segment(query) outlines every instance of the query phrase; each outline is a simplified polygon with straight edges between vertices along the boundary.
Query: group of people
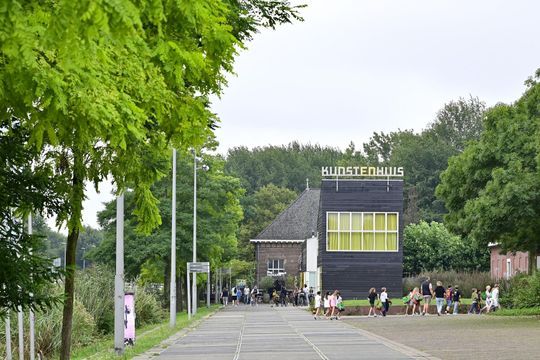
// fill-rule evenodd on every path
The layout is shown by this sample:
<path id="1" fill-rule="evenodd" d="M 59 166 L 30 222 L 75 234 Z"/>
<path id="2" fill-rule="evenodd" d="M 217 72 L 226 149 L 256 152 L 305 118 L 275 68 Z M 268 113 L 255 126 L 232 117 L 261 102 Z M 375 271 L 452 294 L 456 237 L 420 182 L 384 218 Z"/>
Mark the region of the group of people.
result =
<path id="1" fill-rule="evenodd" d="M 463 294 L 458 285 L 449 285 L 445 288 L 441 281 L 437 281 L 435 289 L 429 279 L 431 278 L 426 278 L 420 286 L 409 290 L 408 296 L 403 297 L 403 301 L 406 306 L 405 315 L 409 315 L 409 310 L 411 310 L 410 315 L 425 315 L 429 313 L 429 307 L 433 299 L 435 300 L 437 315 L 450 314 L 457 315 Z M 489 284 L 484 292 L 475 288 L 472 289 L 471 304 L 468 314 L 480 314 L 485 311 L 486 312 L 494 311 L 500 307 L 499 300 L 499 284 L 494 284 L 493 289 Z M 391 302 L 384 286 L 379 294 L 374 287 L 369 290 L 368 297 L 370 308 L 368 313 L 368 317 L 381 315 L 386 316 Z"/>
<path id="2" fill-rule="evenodd" d="M 297 285 L 294 290 L 291 291 L 287 289 L 284 283 L 280 282 L 276 282 L 273 286 L 268 289 L 268 293 L 270 297 L 272 304 L 276 306 L 286 306 L 291 303 L 294 306 L 308 306 L 313 298 L 313 287 L 308 287 L 306 283 L 301 289 Z"/>
<path id="3" fill-rule="evenodd" d="M 314 307 L 316 311 L 314 315 L 314 320 L 320 319 L 323 315 L 325 319 L 333 320 L 334 319 L 339 320 L 341 313 L 344 309 L 344 303 L 339 291 L 337 289 L 332 293 L 327 291 L 323 298 L 321 295 L 321 291 L 318 291 L 314 299 Z"/>
<path id="4" fill-rule="evenodd" d="M 462 301 L 463 294 L 458 285 L 449 285 L 445 288 L 441 281 L 437 281 L 435 289 L 429 279 L 431 278 L 426 278 L 419 287 L 410 290 L 408 295 L 404 297 L 403 301 L 407 305 L 405 314 L 408 315 L 409 309 L 411 309 L 411 315 L 415 315 L 417 310 L 419 315 L 424 315 L 428 314 L 430 304 L 433 299 L 435 299 L 437 315 L 450 314 L 457 315 L 459 310 L 459 306 Z M 475 288 L 472 289 L 472 302 L 468 313 L 475 313 L 479 314 L 485 311 L 487 312 L 496 310 L 499 306 L 499 285 L 495 283 L 493 290 L 489 284 L 486 288 L 486 292 L 482 294 L 482 291 Z M 485 307 L 481 306 L 485 301 Z"/>
<path id="5" fill-rule="evenodd" d="M 260 292 L 256 285 L 251 290 L 247 284 L 245 287 L 237 286 L 233 287 L 230 292 L 227 287 L 223 288 L 221 295 L 221 300 L 223 305 L 227 307 L 230 298 L 233 306 L 237 306 L 241 303 L 248 305 L 258 306 Z"/>

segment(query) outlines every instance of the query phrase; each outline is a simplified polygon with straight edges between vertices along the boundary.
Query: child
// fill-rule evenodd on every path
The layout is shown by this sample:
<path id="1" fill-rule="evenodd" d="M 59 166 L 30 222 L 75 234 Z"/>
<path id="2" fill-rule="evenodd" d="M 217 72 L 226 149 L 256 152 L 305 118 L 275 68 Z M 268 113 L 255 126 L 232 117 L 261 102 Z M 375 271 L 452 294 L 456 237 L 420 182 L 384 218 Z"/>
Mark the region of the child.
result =
<path id="1" fill-rule="evenodd" d="M 330 315 L 330 320 L 332 320 L 336 311 L 337 297 L 337 290 L 336 290 L 329 296 L 328 301 L 329 299 L 329 308 L 327 313 L 326 316 Z"/>
<path id="2" fill-rule="evenodd" d="M 416 310 L 418 307 L 418 315 L 422 314 L 421 313 L 421 302 L 423 298 L 419 291 L 419 287 L 415 287 L 412 292 L 412 297 L 411 295 L 413 307 L 412 310 L 412 314 L 413 316 L 416 315 Z"/>
<path id="3" fill-rule="evenodd" d="M 405 314 L 406 316 L 408 315 L 408 311 L 411 307 L 412 309 L 413 301 L 413 289 L 410 289 L 408 295 L 403 298 L 404 303 L 406 306 Z"/>
<path id="4" fill-rule="evenodd" d="M 339 320 L 341 313 L 344 309 L 343 299 L 342 298 L 339 291 L 338 293 L 337 291 L 336 311 L 337 310 L 336 316 L 336 320 Z"/>
<path id="5" fill-rule="evenodd" d="M 314 299 L 315 304 L 314 304 L 316 311 L 314 315 L 314 319 L 317 320 L 321 314 L 320 313 L 325 310 L 322 308 L 321 299 L 321 293 L 322 292 L 318 291 L 315 297 L 315 301 Z"/>
<path id="6" fill-rule="evenodd" d="M 327 291 L 325 294 L 323 302 L 324 307 L 324 311 L 325 317 L 326 317 L 330 307 L 329 299 L 330 295 L 330 292 Z"/>
<path id="7" fill-rule="evenodd" d="M 468 314 L 475 314 L 477 309 L 478 302 L 478 298 L 477 289 L 473 287 L 472 292 L 471 299 L 472 303 L 470 308 Z"/>
<path id="8" fill-rule="evenodd" d="M 453 293 L 453 289 L 451 285 L 448 285 L 448 286 L 445 293 L 446 305 L 447 303 L 446 310 L 446 314 L 450 314 L 450 310 L 452 305 Z"/>
<path id="9" fill-rule="evenodd" d="M 236 304 L 234 305 L 238 306 L 240 302 L 240 300 L 242 297 L 242 291 L 238 286 L 236 296 L 237 301 L 236 299 Z"/>
<path id="10" fill-rule="evenodd" d="M 375 288 L 371 288 L 369 291 L 368 298 L 370 305 L 370 309 L 368 315 L 368 317 L 370 317 L 373 311 L 373 316 L 376 317 L 377 317 L 376 311 L 375 308 L 375 301 L 378 297 L 378 295 Z"/>
<path id="11" fill-rule="evenodd" d="M 381 300 L 383 308 L 382 311 L 382 316 L 385 317 L 389 309 L 389 301 L 385 286 L 382 288 L 381 289 L 380 300 Z"/>

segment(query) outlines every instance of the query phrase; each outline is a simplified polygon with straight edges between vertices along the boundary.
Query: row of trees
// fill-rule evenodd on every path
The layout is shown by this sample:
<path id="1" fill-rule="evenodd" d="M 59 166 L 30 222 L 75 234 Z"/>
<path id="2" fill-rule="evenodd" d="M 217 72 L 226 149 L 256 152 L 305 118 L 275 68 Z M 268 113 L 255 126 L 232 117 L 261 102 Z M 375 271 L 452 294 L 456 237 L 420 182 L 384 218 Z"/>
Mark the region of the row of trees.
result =
<path id="1" fill-rule="evenodd" d="M 297 9 L 284 0 L 272 1 L 246 0 L 148 1 L 144 0 L 92 1 L 51 0 L 43 1 L 9 2 L 0 13 L 0 112 L 2 140 L 6 158 L 4 164 L 10 164 L 1 181 L 5 196 L 2 202 L 2 250 L 3 269 L 17 269 L 10 274 L 2 272 L 1 306 L 14 308 L 49 304 L 40 298 L 39 285 L 53 279 L 45 261 L 41 263 L 30 254 L 31 243 L 19 231 L 15 220 L 31 212 L 46 212 L 56 215 L 59 223 L 67 223 L 67 243 L 61 359 L 69 359 L 75 282 L 75 257 L 80 231 L 85 182 L 98 183 L 106 178 L 113 179 L 118 194 L 132 188 L 132 211 L 139 231 L 149 234 L 162 223 L 157 198 L 152 192 L 152 185 L 168 173 L 170 148 L 202 147 L 212 138 L 217 119 L 209 107 L 209 94 L 220 94 L 226 82 L 225 76 L 232 71 L 235 57 L 260 27 L 272 27 L 298 18 Z M 13 152 L 7 145 L 10 141 L 19 149 Z"/>

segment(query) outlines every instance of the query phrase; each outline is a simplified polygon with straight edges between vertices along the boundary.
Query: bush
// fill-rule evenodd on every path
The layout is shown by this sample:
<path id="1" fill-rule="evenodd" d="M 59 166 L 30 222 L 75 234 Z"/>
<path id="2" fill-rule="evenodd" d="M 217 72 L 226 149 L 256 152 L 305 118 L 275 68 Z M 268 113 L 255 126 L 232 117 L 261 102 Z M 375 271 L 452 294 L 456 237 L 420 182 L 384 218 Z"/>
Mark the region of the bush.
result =
<path id="1" fill-rule="evenodd" d="M 164 312 L 155 296 L 149 292 L 145 291 L 144 287 L 137 287 L 135 293 L 135 302 L 136 324 L 137 327 L 143 326 L 148 324 L 152 324 L 160 322 L 164 319 Z"/>
<path id="2" fill-rule="evenodd" d="M 501 282 L 500 290 L 501 292 L 501 306 L 516 309 L 540 307 L 540 272 L 537 272 L 532 275 L 522 274 L 517 274 L 509 280 Z"/>
<path id="3" fill-rule="evenodd" d="M 260 289 L 266 292 L 269 288 L 273 287 L 274 282 L 274 278 L 270 276 L 264 276 L 266 277 L 262 277 L 259 283 L 259 289 Z"/>
<path id="4" fill-rule="evenodd" d="M 417 276 L 404 278 L 403 281 L 403 295 L 407 295 L 410 289 L 415 287 L 419 287 L 426 277 L 430 277 L 430 281 L 435 288 L 436 281 L 441 281 L 444 287 L 451 285 L 453 286 L 458 285 L 464 297 L 471 297 L 471 288 L 478 288 L 485 289 L 485 285 L 493 285 L 494 281 L 492 280 L 489 272 L 479 272 L 475 271 L 471 272 L 462 272 L 450 271 L 440 272 L 435 271 L 431 272 L 424 272 Z"/>
<path id="5" fill-rule="evenodd" d="M 75 296 L 84 306 L 93 317 L 100 333 L 111 333 L 114 329 L 114 270 L 102 265 L 98 265 L 81 272 L 77 275 L 77 281 L 75 287 Z"/>

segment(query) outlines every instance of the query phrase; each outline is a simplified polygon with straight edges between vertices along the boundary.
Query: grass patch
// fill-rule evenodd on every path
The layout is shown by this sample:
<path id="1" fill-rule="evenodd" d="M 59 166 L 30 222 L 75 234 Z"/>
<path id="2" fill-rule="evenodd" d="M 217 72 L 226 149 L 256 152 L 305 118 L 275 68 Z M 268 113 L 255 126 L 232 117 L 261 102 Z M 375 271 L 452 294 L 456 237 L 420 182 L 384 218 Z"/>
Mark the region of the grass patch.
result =
<path id="1" fill-rule="evenodd" d="M 192 323 L 196 320 L 216 311 L 221 306 L 213 304 L 210 308 L 202 307 L 198 309 L 197 315 L 188 321 L 187 313 L 180 313 L 177 315 L 176 326 L 174 329 L 169 328 L 168 320 L 164 323 L 145 326 L 137 330 L 136 344 L 132 347 L 127 346 L 122 357 L 115 356 L 114 349 L 114 335 L 112 334 L 88 346 L 72 350 L 72 359 L 85 359 L 89 358 L 94 359 L 130 359 L 148 350 L 157 345 L 161 342 Z"/>
<path id="2" fill-rule="evenodd" d="M 509 309 L 511 308 L 500 309 L 496 311 L 488 313 L 490 314 L 488 315 L 495 316 L 540 316 L 540 307 L 532 307 L 534 308 Z"/>
<path id="3" fill-rule="evenodd" d="M 345 300 L 343 301 L 346 307 L 347 306 L 369 306 L 369 300 L 365 299 L 362 300 L 360 299 L 356 300 Z M 389 300 L 393 301 L 392 302 L 392 306 L 397 306 L 401 305 L 405 306 L 401 298 L 393 298 Z M 461 304 L 470 305 L 471 303 L 471 299 L 467 298 L 461 300 Z M 433 299 L 432 298 L 431 305 L 435 306 L 435 300 Z M 420 304 L 423 305 L 423 302 Z"/>

